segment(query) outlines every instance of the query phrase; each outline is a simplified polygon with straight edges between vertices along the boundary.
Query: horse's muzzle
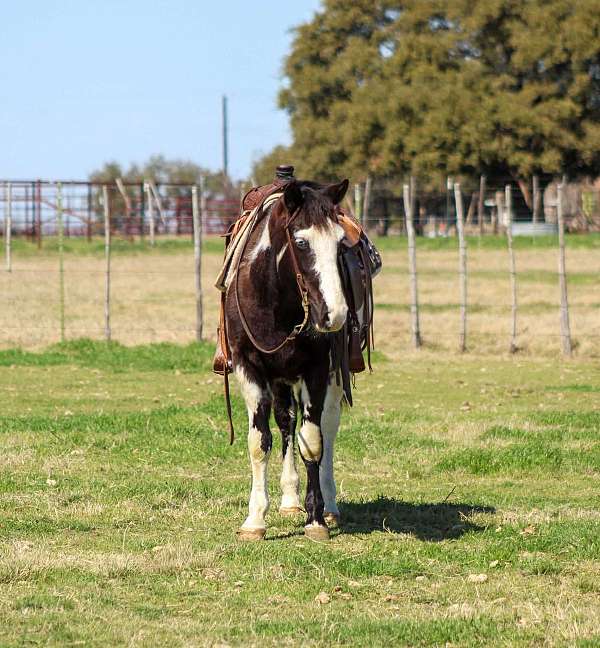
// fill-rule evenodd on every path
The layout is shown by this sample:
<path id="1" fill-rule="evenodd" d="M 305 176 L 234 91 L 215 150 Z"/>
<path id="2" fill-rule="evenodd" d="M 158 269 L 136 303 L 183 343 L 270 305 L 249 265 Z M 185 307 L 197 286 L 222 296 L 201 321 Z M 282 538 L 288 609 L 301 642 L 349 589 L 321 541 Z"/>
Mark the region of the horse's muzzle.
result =
<path id="1" fill-rule="evenodd" d="M 336 309 L 334 313 L 327 311 L 324 316 L 319 322 L 315 322 L 315 326 L 316 330 L 322 333 L 333 333 L 339 331 L 343 326 L 346 321 L 347 313 L 347 307 Z"/>

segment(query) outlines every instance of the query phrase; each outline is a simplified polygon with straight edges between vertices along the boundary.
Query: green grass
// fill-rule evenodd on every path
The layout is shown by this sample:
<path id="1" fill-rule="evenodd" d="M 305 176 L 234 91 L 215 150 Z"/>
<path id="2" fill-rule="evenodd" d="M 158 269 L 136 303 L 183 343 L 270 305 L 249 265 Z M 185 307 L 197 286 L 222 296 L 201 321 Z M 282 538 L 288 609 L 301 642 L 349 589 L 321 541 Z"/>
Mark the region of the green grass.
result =
<path id="1" fill-rule="evenodd" d="M 157 255 L 186 252 L 193 254 L 193 242 L 190 237 L 170 238 L 158 238 L 154 247 L 150 245 L 148 238 L 141 240 L 137 238 L 132 242 L 126 239 L 114 236 L 111 243 L 111 254 L 119 256 L 126 255 L 150 254 Z M 88 242 L 86 238 L 65 238 L 63 244 L 64 253 L 73 256 L 103 256 L 105 252 L 104 237 L 94 237 Z M 36 257 L 41 255 L 36 243 L 22 237 L 13 237 L 12 242 L 13 257 Z M 223 253 L 224 247 L 223 238 L 216 236 L 208 236 L 203 239 L 202 250 L 207 253 Z M 48 236 L 43 239 L 41 252 L 45 255 L 57 255 L 59 250 L 57 236 Z M 4 255 L 4 249 L 1 249 L 0 254 Z"/>
<path id="2" fill-rule="evenodd" d="M 155 247 L 151 247 L 147 238 L 140 240 L 136 238 L 134 243 L 122 238 L 115 237 L 112 242 L 111 252 L 116 255 L 177 253 L 188 251 L 192 254 L 193 244 L 191 238 L 185 237 L 165 239 L 158 237 Z M 104 238 L 95 236 L 90 243 L 84 238 L 65 238 L 64 247 L 65 253 L 77 256 L 104 256 Z M 518 236 L 514 238 L 514 249 L 552 249 L 557 247 L 557 236 L 538 236 L 534 237 Z M 566 234 L 566 247 L 581 249 L 600 249 L 600 233 L 589 233 L 585 234 Z M 449 250 L 459 249 L 456 236 L 445 238 L 441 237 L 433 239 L 417 237 L 417 248 L 424 251 Z M 467 246 L 476 249 L 506 249 L 506 237 L 502 235 L 487 235 L 481 238 L 477 236 L 467 236 Z M 405 236 L 390 236 L 388 237 L 372 237 L 376 245 L 382 252 L 404 250 L 407 244 Z M 13 255 L 18 256 L 39 256 L 37 244 L 21 237 L 13 237 Z M 203 238 L 203 251 L 207 253 L 222 253 L 224 248 L 223 238 L 212 235 Z M 42 251 L 46 254 L 58 254 L 58 239 L 54 235 L 43 238 Z M 5 254 L 2 248 L 0 256 Z"/>
<path id="3" fill-rule="evenodd" d="M 215 346 L 209 343 L 194 343 L 184 346 L 167 343 L 159 343 L 126 347 L 117 342 L 104 342 L 87 339 L 79 339 L 56 344 L 41 352 L 31 352 L 20 349 L 0 350 L 0 366 L 31 366 L 44 367 L 70 364 L 122 371 L 134 370 L 141 371 L 164 371 L 173 369 L 188 372 L 210 369 Z"/>
<path id="4" fill-rule="evenodd" d="M 515 236 L 513 243 L 515 249 L 540 249 L 557 248 L 558 242 L 557 236 L 546 235 L 542 236 Z M 417 237 L 417 248 L 425 251 L 446 250 L 458 250 L 458 241 L 456 236 L 432 238 Z M 466 236 L 467 246 L 474 249 L 507 249 L 506 235 L 486 235 L 481 238 L 477 236 Z M 596 233 L 587 234 L 566 234 L 565 238 L 567 247 L 582 249 L 600 249 L 600 234 Z M 407 237 L 393 236 L 387 237 L 375 237 L 374 241 L 379 250 L 384 252 L 405 249 L 407 245 Z"/>
<path id="5" fill-rule="evenodd" d="M 233 447 L 228 446 L 220 379 L 209 373 L 211 345 L 126 347 L 80 340 L 35 353 L 11 350 L 0 353 L 0 645 L 344 645 L 475 646 L 596 645 L 600 618 L 600 515 L 597 508 L 600 483 L 600 373 L 596 363 L 525 359 L 463 358 L 422 353 L 395 363 L 378 354 L 374 375 L 357 376 L 356 407 L 343 413 L 336 463 L 342 524 L 327 545 L 305 539 L 301 520 L 278 516 L 279 439 L 276 434 L 270 479 L 272 504 L 266 541 L 241 545 L 234 536 L 247 508 L 249 472 L 245 446 L 245 408 L 235 393 L 232 406 L 238 437 Z M 323 591 L 329 596 L 323 604 L 314 599 Z"/>

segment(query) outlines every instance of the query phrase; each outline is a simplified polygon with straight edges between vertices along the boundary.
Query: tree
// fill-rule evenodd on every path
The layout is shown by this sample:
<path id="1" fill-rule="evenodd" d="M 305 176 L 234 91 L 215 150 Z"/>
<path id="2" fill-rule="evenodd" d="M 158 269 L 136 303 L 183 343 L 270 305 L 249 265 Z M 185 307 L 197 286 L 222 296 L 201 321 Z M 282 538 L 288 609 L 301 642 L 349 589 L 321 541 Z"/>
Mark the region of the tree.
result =
<path id="1" fill-rule="evenodd" d="M 162 155 L 154 155 L 141 165 L 134 163 L 126 170 L 119 163 L 112 161 L 104 164 L 104 166 L 90 174 L 90 182 L 113 182 L 120 177 L 124 182 L 140 184 L 147 180 L 151 180 L 157 184 L 179 184 L 183 183 L 187 185 L 199 184 L 202 177 L 204 177 L 206 190 L 212 196 L 222 195 L 224 189 L 223 172 L 213 172 L 188 160 L 175 159 L 169 160 Z M 174 186 L 171 193 L 178 193 Z"/>
<path id="2" fill-rule="evenodd" d="M 297 28 L 291 51 L 285 62 L 287 85 L 280 93 L 279 104 L 289 113 L 294 141 L 290 149 L 313 176 L 328 178 L 350 175 L 361 180 L 368 174 L 381 177 L 412 172 L 422 175 L 487 173 L 489 177 L 509 175 L 520 180 L 534 173 L 596 174 L 600 172 L 600 0 L 418 0 L 357 0 L 351 4 L 340 0 L 325 0 L 324 7 L 311 21 Z"/>
<path id="3" fill-rule="evenodd" d="M 199 184 L 203 177 L 205 181 L 205 191 L 209 199 L 228 197 L 227 198 L 238 200 L 242 183 L 235 185 L 224 179 L 222 172 L 212 172 L 188 160 L 174 159 L 170 160 L 161 155 L 154 155 L 141 165 L 133 163 L 126 169 L 114 161 L 106 163 L 99 169 L 90 174 L 90 181 L 100 183 L 110 183 L 114 185 L 117 178 L 121 178 L 125 184 L 134 184 L 125 188 L 134 215 L 141 216 L 143 185 L 144 181 L 153 181 L 157 186 L 164 185 L 160 191 L 163 205 L 174 210 L 177 217 L 178 228 L 182 218 L 186 217 L 191 218 L 190 185 Z M 117 189 L 111 191 L 111 206 L 115 225 L 119 227 L 122 221 L 129 228 L 125 201 Z M 103 222 L 103 209 L 101 205 L 101 191 L 96 190 L 92 198 L 95 221 Z"/>

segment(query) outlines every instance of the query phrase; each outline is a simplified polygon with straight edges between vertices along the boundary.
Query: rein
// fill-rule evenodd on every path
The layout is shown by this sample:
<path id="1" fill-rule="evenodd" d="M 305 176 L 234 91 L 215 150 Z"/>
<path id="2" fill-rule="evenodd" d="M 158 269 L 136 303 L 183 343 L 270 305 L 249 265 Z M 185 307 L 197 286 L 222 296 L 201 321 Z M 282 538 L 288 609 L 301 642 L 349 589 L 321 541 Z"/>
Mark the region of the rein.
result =
<path id="1" fill-rule="evenodd" d="M 304 313 L 303 319 L 300 323 L 295 325 L 291 332 L 285 337 L 281 343 L 272 348 L 268 349 L 261 344 L 251 330 L 241 306 L 239 296 L 239 267 L 236 272 L 234 283 L 234 293 L 238 312 L 243 328 L 251 342 L 257 350 L 265 354 L 274 354 L 282 348 L 289 342 L 294 340 L 304 329 L 309 320 L 309 300 L 304 277 L 300 268 L 290 230 L 290 226 L 299 213 L 300 207 L 288 217 L 285 226 L 285 231 L 289 250 L 295 275 L 296 282 Z M 241 253 L 240 260 L 244 257 L 250 236 L 245 242 Z M 268 227 L 268 223 L 264 226 Z"/>

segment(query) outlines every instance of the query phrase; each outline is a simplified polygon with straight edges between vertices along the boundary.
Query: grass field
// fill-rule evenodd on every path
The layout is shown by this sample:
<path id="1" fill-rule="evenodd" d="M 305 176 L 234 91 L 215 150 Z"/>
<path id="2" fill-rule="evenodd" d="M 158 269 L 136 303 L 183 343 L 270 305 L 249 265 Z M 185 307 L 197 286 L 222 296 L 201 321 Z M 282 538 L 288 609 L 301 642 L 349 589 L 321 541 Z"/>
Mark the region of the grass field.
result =
<path id="1" fill-rule="evenodd" d="M 279 438 L 271 462 L 272 510 L 265 542 L 240 545 L 234 534 L 245 515 L 249 485 L 244 409 L 235 397 L 236 444 L 228 447 L 220 380 L 210 372 L 212 344 L 193 344 L 193 285 L 189 244 L 174 242 L 156 251 L 116 251 L 115 329 L 124 343 L 163 342 L 132 347 L 86 340 L 47 346 L 57 336 L 56 315 L 45 301 L 56 285 L 56 254 L 51 248 L 40 257 L 25 245 L 15 256 L 15 274 L 0 276 L 0 291 L 13 305 L 0 311 L 0 329 L 7 330 L 0 353 L 0 645 L 105 646 L 369 645 L 454 646 L 600 646 L 600 384 L 597 274 L 600 270 L 597 238 L 568 240 L 577 356 L 567 363 L 558 358 L 555 257 L 551 243 L 518 247 L 517 262 L 521 273 L 521 354 L 508 356 L 506 256 L 501 244 L 470 242 L 473 308 L 469 355 L 457 355 L 456 254 L 452 242 L 423 242 L 419 252 L 425 348 L 418 354 L 409 350 L 405 251 L 395 240 L 382 245 L 386 270 L 377 281 L 378 320 L 375 374 L 357 376 L 356 406 L 344 414 L 335 463 L 343 522 L 327 545 L 303 537 L 303 521 L 278 516 Z M 67 258 L 68 336 L 102 324 L 101 253 L 75 243 Z M 217 305 L 209 280 L 218 266 L 217 244 L 209 240 L 206 251 L 207 334 L 212 332 Z M 37 272 L 23 290 L 27 267 Z"/>
<path id="2" fill-rule="evenodd" d="M 358 377 L 357 406 L 344 415 L 336 464 L 344 524 L 326 546 L 303 538 L 302 520 L 282 519 L 277 512 L 279 456 L 274 452 L 271 475 L 273 510 L 265 543 L 238 544 L 233 533 L 244 518 L 249 482 L 241 402 L 234 401 L 238 439 L 232 449 L 227 444 L 219 382 L 209 371 L 211 347 L 165 345 L 133 348 L 79 341 L 38 353 L 0 352 L 0 646 L 45 645 L 392 645 L 600 645 L 600 372 L 596 363 L 525 359 L 439 357 L 427 352 L 398 363 L 379 357 L 375 375 Z"/>

